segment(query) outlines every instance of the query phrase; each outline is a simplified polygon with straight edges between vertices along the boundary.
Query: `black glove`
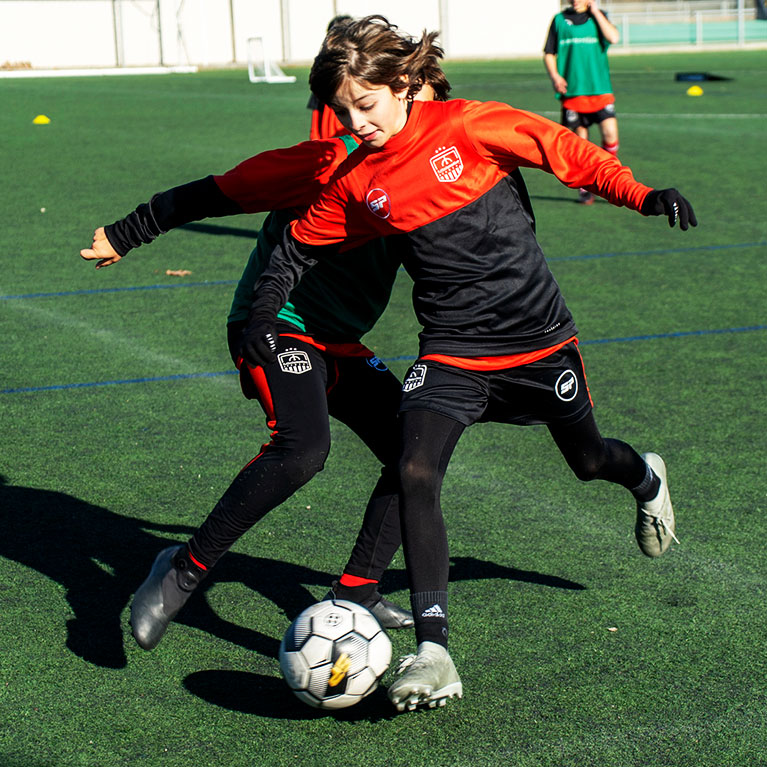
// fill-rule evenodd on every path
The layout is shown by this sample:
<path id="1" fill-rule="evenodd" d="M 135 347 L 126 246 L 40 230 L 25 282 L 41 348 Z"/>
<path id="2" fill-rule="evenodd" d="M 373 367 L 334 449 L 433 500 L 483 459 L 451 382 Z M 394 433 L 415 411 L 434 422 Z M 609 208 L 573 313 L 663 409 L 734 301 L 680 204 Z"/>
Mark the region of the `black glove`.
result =
<path id="1" fill-rule="evenodd" d="M 674 188 L 660 190 L 653 190 L 646 197 L 640 211 L 644 216 L 664 215 L 668 217 L 669 226 L 673 227 L 679 220 L 679 225 L 682 230 L 687 230 L 689 225 L 697 226 L 697 219 L 690 203 Z"/>
<path id="2" fill-rule="evenodd" d="M 251 367 L 263 366 L 276 360 L 277 343 L 276 341 L 277 335 L 275 327 L 275 319 L 273 315 L 266 315 L 253 311 L 249 317 L 247 326 L 243 333 L 240 348 L 240 353 L 246 364 Z"/>

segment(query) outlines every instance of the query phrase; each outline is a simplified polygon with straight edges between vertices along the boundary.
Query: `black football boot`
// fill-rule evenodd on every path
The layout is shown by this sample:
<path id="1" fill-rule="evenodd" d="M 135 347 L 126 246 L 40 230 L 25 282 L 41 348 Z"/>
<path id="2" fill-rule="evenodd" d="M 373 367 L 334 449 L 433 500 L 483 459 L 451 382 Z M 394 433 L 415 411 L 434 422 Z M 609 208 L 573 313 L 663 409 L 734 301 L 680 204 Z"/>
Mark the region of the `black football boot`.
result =
<path id="1" fill-rule="evenodd" d="M 383 598 L 381 594 L 375 588 L 371 595 L 361 601 L 352 598 L 355 592 L 355 588 L 343 588 L 338 581 L 333 581 L 331 589 L 322 601 L 341 599 L 346 599 L 360 604 L 368 609 L 376 618 L 383 628 L 388 629 L 410 628 L 415 624 L 411 612 Z"/>
<path id="2" fill-rule="evenodd" d="M 148 576 L 136 592 L 131 607 L 130 621 L 133 635 L 140 646 L 147 651 L 157 646 L 169 624 L 181 609 L 197 586 L 207 573 L 191 561 L 186 545 L 177 545 L 162 550 L 156 558 Z"/>

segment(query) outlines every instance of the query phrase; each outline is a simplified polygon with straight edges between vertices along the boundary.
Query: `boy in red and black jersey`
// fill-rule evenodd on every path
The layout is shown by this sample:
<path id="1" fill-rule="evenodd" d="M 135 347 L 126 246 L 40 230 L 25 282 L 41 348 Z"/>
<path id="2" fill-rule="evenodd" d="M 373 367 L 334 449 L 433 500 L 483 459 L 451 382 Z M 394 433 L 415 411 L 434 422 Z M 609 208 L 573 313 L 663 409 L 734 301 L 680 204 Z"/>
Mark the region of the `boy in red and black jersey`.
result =
<path id="1" fill-rule="evenodd" d="M 537 242 L 529 213 L 510 178 L 521 168 L 545 169 L 571 188 L 580 188 L 647 215 L 668 215 L 669 225 L 697 225 L 691 206 L 675 189 L 656 191 L 636 181 L 616 157 L 550 121 L 503 104 L 466 101 L 418 104 L 410 101 L 410 62 L 434 55 L 433 33 L 405 51 L 398 62 L 377 39 L 391 36 L 393 29 L 383 17 L 370 17 L 345 30 L 344 40 L 327 39 L 312 68 L 311 89 L 362 142 L 307 213 L 292 226 L 260 279 L 243 344 L 245 357 L 256 363 L 273 357 L 274 318 L 299 274 L 324 258 L 325 246 L 352 247 L 377 236 L 396 237 L 407 270 L 413 279 L 413 304 L 421 326 L 419 359 L 406 377 L 400 411 L 402 448 L 399 464 L 401 521 L 418 647 L 416 659 L 388 692 L 399 710 L 425 704 L 432 706 L 462 693 L 462 685 L 447 651 L 447 541 L 439 501 L 442 480 L 454 447 L 466 426 L 479 421 L 546 425 L 573 472 L 582 480 L 603 479 L 629 488 L 636 501 L 636 539 L 647 556 L 662 555 L 675 535 L 664 462 L 652 452 L 643 458 L 628 443 L 602 437 L 596 424 L 577 345 L 575 324 Z M 361 59 L 377 80 L 367 81 L 354 74 Z M 386 49 L 386 62 L 374 61 Z"/>

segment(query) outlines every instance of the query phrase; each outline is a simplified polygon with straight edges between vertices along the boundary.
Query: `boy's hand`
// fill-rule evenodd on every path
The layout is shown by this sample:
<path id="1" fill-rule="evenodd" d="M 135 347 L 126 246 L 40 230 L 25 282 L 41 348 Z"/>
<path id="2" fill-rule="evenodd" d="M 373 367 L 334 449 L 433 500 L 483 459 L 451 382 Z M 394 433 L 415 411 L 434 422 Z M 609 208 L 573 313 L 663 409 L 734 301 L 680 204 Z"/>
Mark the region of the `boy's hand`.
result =
<path id="1" fill-rule="evenodd" d="M 114 264 L 122 258 L 114 249 L 105 234 L 104 227 L 99 227 L 94 233 L 92 246 L 88 249 L 82 249 L 80 252 L 81 257 L 86 260 L 98 260 L 96 267 L 97 269 Z"/>
<path id="2" fill-rule="evenodd" d="M 690 203 L 674 188 L 660 190 L 652 190 L 645 199 L 640 212 L 645 216 L 662 215 L 667 215 L 670 228 L 678 222 L 681 230 L 687 230 L 689 226 L 697 226 L 697 219 Z"/>
<path id="3" fill-rule="evenodd" d="M 262 317 L 252 311 L 247 326 L 242 334 L 240 346 L 240 354 L 247 365 L 252 368 L 266 365 L 275 361 L 277 349 L 275 323 L 273 317 Z"/>
<path id="4" fill-rule="evenodd" d="M 556 93 L 564 95 L 567 93 L 567 83 L 566 79 L 560 76 L 552 77 L 552 84 L 554 89 Z"/>

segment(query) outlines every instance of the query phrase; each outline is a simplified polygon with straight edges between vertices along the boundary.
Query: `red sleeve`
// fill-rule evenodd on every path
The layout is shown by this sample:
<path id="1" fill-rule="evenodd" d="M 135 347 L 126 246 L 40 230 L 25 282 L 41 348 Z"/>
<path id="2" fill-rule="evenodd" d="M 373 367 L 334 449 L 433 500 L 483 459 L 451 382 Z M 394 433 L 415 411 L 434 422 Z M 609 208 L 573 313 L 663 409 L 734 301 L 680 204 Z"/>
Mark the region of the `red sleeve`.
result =
<path id="1" fill-rule="evenodd" d="M 291 223 L 291 233 L 296 240 L 305 245 L 324 246 L 342 243 L 344 251 L 374 237 L 363 232 L 355 233 L 349 230 L 353 223 L 347 215 L 345 200 L 347 196 L 341 178 L 324 189 L 322 194 L 303 216 Z"/>
<path id="2" fill-rule="evenodd" d="M 362 148 L 353 152 L 342 166 L 338 170 L 332 181 L 323 189 L 322 193 L 306 212 L 298 219 L 291 223 L 291 234 L 301 244 L 315 246 L 341 245 L 340 250 L 344 251 L 361 245 L 377 236 L 384 236 L 392 232 L 384 225 L 384 220 L 367 216 L 362 219 L 353 213 L 353 200 L 360 195 L 360 184 L 354 172 L 356 166 L 364 161 L 366 155 Z"/>
<path id="3" fill-rule="evenodd" d="M 309 206 L 315 201 L 324 185 L 328 182 L 337 166 L 348 156 L 347 148 L 341 140 L 332 139 L 324 141 L 306 141 L 292 147 L 263 152 L 241 163 L 223 175 L 214 176 L 214 181 L 226 196 L 237 203 L 246 214 L 288 208 Z"/>
<path id="4" fill-rule="evenodd" d="M 553 174 L 564 184 L 572 188 L 584 187 L 618 206 L 625 206 L 638 211 L 651 188 L 636 181 L 631 171 L 612 155 L 589 141 L 581 139 L 569 130 L 543 117 L 496 102 L 468 102 L 464 112 L 464 126 L 477 151 L 510 171 L 519 166 L 538 168 Z"/>

